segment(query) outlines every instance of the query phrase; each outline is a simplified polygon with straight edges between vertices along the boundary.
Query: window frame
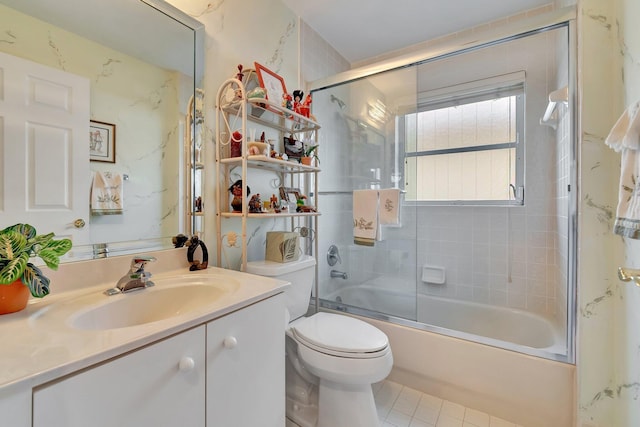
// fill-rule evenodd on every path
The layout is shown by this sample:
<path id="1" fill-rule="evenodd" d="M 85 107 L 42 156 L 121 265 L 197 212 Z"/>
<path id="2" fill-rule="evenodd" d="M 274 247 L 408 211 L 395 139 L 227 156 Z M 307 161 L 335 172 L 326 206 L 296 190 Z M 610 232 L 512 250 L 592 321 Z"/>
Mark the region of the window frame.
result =
<path id="1" fill-rule="evenodd" d="M 496 206 L 524 206 L 525 202 L 524 192 L 525 162 L 525 134 L 524 129 L 526 117 L 525 103 L 526 91 L 524 71 L 504 75 L 421 93 L 419 93 L 416 110 L 399 115 L 397 122 L 403 142 L 403 180 L 406 186 L 406 169 L 408 160 L 415 157 L 485 151 L 510 148 L 515 148 L 515 180 L 510 193 L 514 198 L 499 200 L 417 200 L 406 199 L 406 203 L 428 206 L 449 206 L 456 205 L 481 206 L 485 205 Z M 406 117 L 410 114 L 417 114 L 421 112 L 434 110 L 515 95 L 516 99 L 515 141 L 485 145 L 408 152 L 406 151 L 407 141 Z"/>

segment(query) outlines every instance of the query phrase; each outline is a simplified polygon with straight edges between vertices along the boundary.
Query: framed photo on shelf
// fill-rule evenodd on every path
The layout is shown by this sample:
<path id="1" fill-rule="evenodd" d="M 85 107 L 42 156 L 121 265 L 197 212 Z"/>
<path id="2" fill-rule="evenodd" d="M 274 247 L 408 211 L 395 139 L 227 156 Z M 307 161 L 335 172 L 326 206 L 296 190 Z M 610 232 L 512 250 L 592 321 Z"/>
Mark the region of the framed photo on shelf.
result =
<path id="1" fill-rule="evenodd" d="M 282 77 L 255 61 L 255 70 L 261 87 L 266 90 L 266 99 L 279 105 L 283 99 L 283 95 L 287 93 L 285 83 Z"/>
<path id="2" fill-rule="evenodd" d="M 280 199 L 289 202 L 296 202 L 300 197 L 301 192 L 299 188 L 280 187 L 279 190 Z M 289 194 L 293 195 L 290 199 Z"/>
<path id="3" fill-rule="evenodd" d="M 117 126 L 114 124 L 91 120 L 90 122 L 89 133 L 90 161 L 104 162 L 111 163 L 115 163 L 116 136 L 115 131 Z"/>

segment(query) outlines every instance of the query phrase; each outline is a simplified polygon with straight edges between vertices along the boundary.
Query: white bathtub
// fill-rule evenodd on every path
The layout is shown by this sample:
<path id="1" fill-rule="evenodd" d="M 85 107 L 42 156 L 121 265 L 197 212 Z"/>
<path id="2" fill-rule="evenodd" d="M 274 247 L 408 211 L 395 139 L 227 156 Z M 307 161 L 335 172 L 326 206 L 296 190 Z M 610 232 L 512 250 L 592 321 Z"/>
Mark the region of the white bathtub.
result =
<path id="1" fill-rule="evenodd" d="M 575 366 L 570 364 L 531 355 L 548 356 L 565 348 L 550 322 L 539 316 L 527 312 L 419 294 L 417 299 L 401 283 L 398 290 L 382 289 L 382 283 L 369 282 L 368 284 L 343 288 L 322 298 L 334 302 L 339 298 L 344 304 L 407 319 L 416 319 L 434 326 L 422 328 L 417 322 L 391 323 L 359 310 L 354 311 L 359 318 L 374 325 L 387 334 L 394 356 L 394 366 L 389 378 L 404 385 L 528 427 L 573 427 Z"/>
<path id="2" fill-rule="evenodd" d="M 464 334 L 468 334 L 486 338 L 482 342 L 510 349 L 514 349 L 510 344 L 546 351 L 552 354 L 566 354 L 563 335 L 549 320 L 539 315 L 520 310 L 421 294 L 410 293 L 405 289 L 385 289 L 376 281 L 361 285 L 346 287 L 327 295 L 324 299 L 409 320 L 415 320 L 419 323 L 449 330 L 447 334 L 468 339 Z M 493 340 L 506 342 L 504 345 Z M 541 355 L 533 351 L 535 355 Z"/>

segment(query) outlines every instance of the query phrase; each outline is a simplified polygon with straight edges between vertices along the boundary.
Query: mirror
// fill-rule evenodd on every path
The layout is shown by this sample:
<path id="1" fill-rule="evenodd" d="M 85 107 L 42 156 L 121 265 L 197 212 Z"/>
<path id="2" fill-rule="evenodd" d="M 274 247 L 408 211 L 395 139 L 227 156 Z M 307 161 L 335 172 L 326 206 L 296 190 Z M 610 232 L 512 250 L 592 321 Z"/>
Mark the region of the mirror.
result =
<path id="1" fill-rule="evenodd" d="M 43 146 L 36 137 L 26 135 L 20 138 L 24 158 L 12 158 L 14 149 L 9 150 L 12 107 L 0 104 L 0 150 L 4 149 L 4 162 L 0 167 L 4 188 L 16 187 L 14 195 L 1 193 L 0 205 L 21 205 L 18 201 L 26 200 L 24 213 L 13 214 L 6 209 L 0 209 L 0 223 L 8 225 L 17 222 L 29 222 L 39 230 L 73 238 L 74 246 L 68 260 L 73 260 L 171 247 L 171 236 L 193 230 L 191 206 L 194 179 L 191 158 L 201 125 L 188 117 L 189 109 L 202 94 L 204 26 L 162 0 L 78 0 L 59 2 L 40 0 L 0 0 L 0 55 L 5 52 L 5 58 L 30 61 L 46 67 L 44 75 L 66 73 L 81 83 L 88 82 L 88 108 L 84 108 L 80 130 L 83 131 L 81 161 L 59 153 L 67 149 L 67 137 L 81 132 L 69 132 L 61 137 L 58 151 Z M 114 209 L 107 215 L 89 207 L 98 172 L 101 176 L 111 175 L 121 178 L 121 190 L 112 200 Z M 105 136 L 99 150 L 112 150 L 103 159 L 95 155 L 96 144 L 90 147 L 90 131 L 94 130 L 98 125 Z M 59 156 L 65 170 L 54 167 L 42 179 L 40 162 Z M 47 182 L 65 182 L 60 203 L 48 190 Z M 59 213 L 81 207 L 81 213 L 63 220 Z M 32 172 L 12 169 L 11 163 L 23 165 Z M 44 206 L 38 216 L 33 215 L 32 205 Z M 35 101 L 43 100 L 56 91 L 47 91 Z M 12 62 L 5 62 L 2 67 L 11 67 Z M 14 185 L 24 178 L 25 185 Z"/>

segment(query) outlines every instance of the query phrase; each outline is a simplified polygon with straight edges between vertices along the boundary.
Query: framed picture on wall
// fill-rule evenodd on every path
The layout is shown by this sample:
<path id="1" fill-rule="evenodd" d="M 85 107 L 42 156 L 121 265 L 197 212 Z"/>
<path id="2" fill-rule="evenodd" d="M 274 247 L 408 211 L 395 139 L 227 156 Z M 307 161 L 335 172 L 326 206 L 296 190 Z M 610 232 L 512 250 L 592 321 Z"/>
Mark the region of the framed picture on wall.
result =
<path id="1" fill-rule="evenodd" d="M 256 62 L 254 63 L 260 86 L 266 90 L 266 99 L 276 104 L 280 105 L 283 99 L 283 95 L 287 93 L 286 90 L 285 83 L 282 77 L 260 64 Z"/>
<path id="2" fill-rule="evenodd" d="M 115 163 L 116 135 L 116 125 L 114 124 L 90 120 L 89 137 L 90 161 L 104 162 L 111 163 Z"/>

